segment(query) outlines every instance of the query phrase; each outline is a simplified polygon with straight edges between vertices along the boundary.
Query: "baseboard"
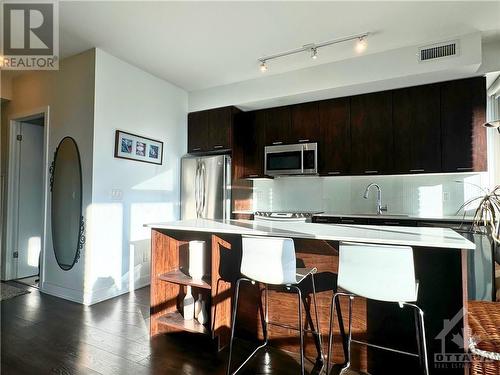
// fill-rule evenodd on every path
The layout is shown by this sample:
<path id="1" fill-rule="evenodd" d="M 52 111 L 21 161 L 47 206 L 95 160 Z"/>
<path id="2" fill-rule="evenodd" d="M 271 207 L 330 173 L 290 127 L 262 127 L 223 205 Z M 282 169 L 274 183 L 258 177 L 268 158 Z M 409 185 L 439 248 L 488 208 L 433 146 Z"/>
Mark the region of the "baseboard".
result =
<path id="1" fill-rule="evenodd" d="M 83 291 L 66 288 L 47 282 L 42 282 L 40 289 L 41 292 L 47 294 L 81 304 L 83 304 L 84 298 Z"/>
<path id="2" fill-rule="evenodd" d="M 85 305 L 93 305 L 106 300 L 117 297 L 130 292 L 130 288 L 126 288 L 119 290 L 114 287 L 111 287 L 99 290 L 90 292 L 84 294 L 83 300 Z M 143 277 L 142 277 L 134 282 L 134 286 L 133 291 L 144 287 L 150 284 L 150 276 L 148 275 Z"/>

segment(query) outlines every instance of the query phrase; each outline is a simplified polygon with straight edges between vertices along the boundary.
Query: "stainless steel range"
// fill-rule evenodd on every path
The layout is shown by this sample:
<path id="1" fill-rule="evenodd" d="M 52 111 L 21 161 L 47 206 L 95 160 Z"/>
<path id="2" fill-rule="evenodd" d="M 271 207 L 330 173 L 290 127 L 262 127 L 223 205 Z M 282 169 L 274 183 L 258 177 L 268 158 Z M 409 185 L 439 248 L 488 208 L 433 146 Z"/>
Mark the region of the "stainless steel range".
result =
<path id="1" fill-rule="evenodd" d="M 271 221 L 294 222 L 312 222 L 312 216 L 323 212 L 318 211 L 296 211 L 282 212 L 262 211 L 258 211 L 254 213 L 254 220 L 257 221 L 269 222 Z"/>

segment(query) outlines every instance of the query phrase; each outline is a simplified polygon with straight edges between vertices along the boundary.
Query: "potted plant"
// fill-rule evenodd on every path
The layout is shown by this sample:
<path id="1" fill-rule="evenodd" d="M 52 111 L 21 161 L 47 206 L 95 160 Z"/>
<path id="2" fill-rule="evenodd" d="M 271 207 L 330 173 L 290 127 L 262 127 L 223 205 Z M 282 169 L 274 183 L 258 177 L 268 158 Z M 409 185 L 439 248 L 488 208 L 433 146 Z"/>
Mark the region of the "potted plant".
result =
<path id="1" fill-rule="evenodd" d="M 500 369 L 500 302 L 474 301 L 469 301 L 468 319 L 470 328 L 470 336 L 469 349 L 472 354 L 470 368 L 472 375 L 497 374 Z M 460 210 L 464 209 L 464 219 L 466 214 L 466 208 L 473 204 L 477 204 L 477 208 L 475 209 L 472 223 L 473 229 L 476 233 L 484 233 L 491 239 L 494 261 L 500 264 L 500 185 L 491 190 L 480 188 L 485 195 L 468 200 L 461 206 Z M 492 281 L 495 282 L 495 276 Z"/>

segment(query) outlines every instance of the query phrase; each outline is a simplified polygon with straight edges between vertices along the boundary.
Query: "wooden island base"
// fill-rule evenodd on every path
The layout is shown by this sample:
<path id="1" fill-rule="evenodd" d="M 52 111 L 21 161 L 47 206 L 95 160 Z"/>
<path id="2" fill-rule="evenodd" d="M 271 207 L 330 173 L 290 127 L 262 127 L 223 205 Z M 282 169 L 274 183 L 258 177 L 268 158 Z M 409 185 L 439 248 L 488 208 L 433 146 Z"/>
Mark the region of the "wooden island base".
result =
<path id="1" fill-rule="evenodd" d="M 194 232 L 152 228 L 151 336 L 174 331 L 187 331 L 210 335 L 214 339 L 219 350 L 229 344 L 231 320 L 232 286 L 238 277 L 241 258 L 241 235 Z M 425 311 L 425 317 L 430 374 L 465 374 L 463 366 L 435 363 L 435 355 L 441 353 L 442 343 L 438 336 L 444 330 L 444 319 L 452 319 L 459 313 L 458 322 L 445 335 L 445 350 L 450 353 L 463 352 L 452 340 L 453 335 L 459 334 L 454 341 L 465 344 L 463 307 L 466 307 L 466 250 L 426 248 L 419 247 L 414 250 L 417 277 L 419 281 L 419 306 Z M 389 304 L 355 298 L 353 308 L 353 338 L 416 353 L 413 310 L 401 309 L 397 304 Z M 338 242 L 304 239 L 295 239 L 298 267 L 317 267 L 316 285 L 323 349 L 326 354 L 328 336 L 330 303 L 338 265 Z M 351 367 L 372 374 L 419 374 L 417 359 L 353 344 Z M 262 337 L 261 310 L 261 287 L 242 284 L 237 322 L 237 336 L 254 340 Z M 271 289 L 269 296 L 269 320 L 298 326 L 297 307 L 297 294 Z M 212 273 L 201 283 L 196 283 L 186 276 L 188 265 L 188 244 L 189 240 L 204 240 L 207 245 L 207 267 Z M 194 297 L 201 293 L 210 311 L 209 324 L 204 326 L 195 321 L 186 321 L 181 317 L 182 303 L 187 285 L 191 285 Z M 276 326 L 269 326 L 270 345 L 290 352 L 299 353 L 298 332 Z M 334 363 L 343 363 L 344 358 L 337 318 L 334 333 Z M 306 357 L 313 363 L 318 356 L 312 335 L 306 334 Z M 307 310 L 314 316 L 310 292 L 310 283 L 306 283 L 303 288 Z M 341 310 L 347 318 L 347 301 L 341 301 Z M 301 320 L 306 324 L 307 314 Z"/>

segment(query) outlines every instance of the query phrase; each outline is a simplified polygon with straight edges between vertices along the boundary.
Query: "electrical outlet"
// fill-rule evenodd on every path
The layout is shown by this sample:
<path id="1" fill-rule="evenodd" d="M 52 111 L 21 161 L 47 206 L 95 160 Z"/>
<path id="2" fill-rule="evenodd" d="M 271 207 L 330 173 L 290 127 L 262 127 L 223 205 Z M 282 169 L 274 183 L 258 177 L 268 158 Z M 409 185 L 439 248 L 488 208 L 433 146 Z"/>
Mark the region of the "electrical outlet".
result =
<path id="1" fill-rule="evenodd" d="M 111 192 L 111 200 L 116 201 L 122 201 L 123 197 L 123 191 L 119 189 L 112 189 Z"/>
<path id="2" fill-rule="evenodd" d="M 450 200 L 450 193 L 448 192 L 443 192 L 443 201 L 446 202 Z"/>

